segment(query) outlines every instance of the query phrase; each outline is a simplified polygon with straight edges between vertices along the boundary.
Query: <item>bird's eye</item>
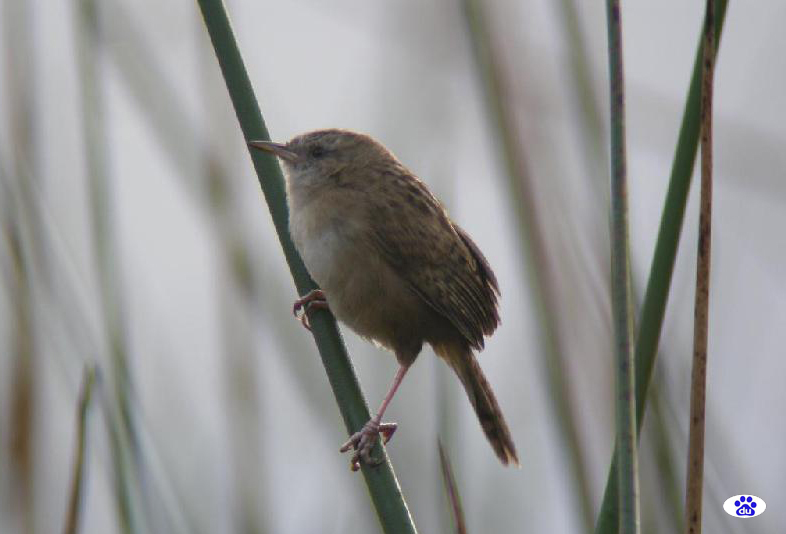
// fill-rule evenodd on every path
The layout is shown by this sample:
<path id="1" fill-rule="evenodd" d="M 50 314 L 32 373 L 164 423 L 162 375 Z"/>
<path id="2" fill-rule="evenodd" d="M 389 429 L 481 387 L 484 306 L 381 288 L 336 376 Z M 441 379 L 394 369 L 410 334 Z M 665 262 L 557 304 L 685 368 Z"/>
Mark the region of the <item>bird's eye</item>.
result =
<path id="1" fill-rule="evenodd" d="M 325 151 L 324 147 L 318 145 L 318 146 L 313 147 L 310 152 L 310 155 L 314 158 L 320 158 L 324 156 L 325 155 Z"/>

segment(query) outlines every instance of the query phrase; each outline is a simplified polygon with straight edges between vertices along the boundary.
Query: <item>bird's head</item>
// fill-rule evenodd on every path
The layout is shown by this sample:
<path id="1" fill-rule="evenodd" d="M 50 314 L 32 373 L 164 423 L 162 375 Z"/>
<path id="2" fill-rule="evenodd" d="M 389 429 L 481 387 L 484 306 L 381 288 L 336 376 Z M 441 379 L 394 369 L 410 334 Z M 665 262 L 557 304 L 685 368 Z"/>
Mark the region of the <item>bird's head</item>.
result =
<path id="1" fill-rule="evenodd" d="M 283 165 L 290 187 L 310 189 L 324 185 L 343 183 L 345 186 L 347 180 L 367 179 L 375 173 L 363 172 L 373 168 L 382 169 L 389 165 L 398 165 L 397 160 L 387 149 L 367 135 L 346 130 L 336 129 L 326 129 L 309 132 L 295 137 L 285 144 L 266 141 L 250 141 L 249 146 L 272 153 L 279 158 Z"/>

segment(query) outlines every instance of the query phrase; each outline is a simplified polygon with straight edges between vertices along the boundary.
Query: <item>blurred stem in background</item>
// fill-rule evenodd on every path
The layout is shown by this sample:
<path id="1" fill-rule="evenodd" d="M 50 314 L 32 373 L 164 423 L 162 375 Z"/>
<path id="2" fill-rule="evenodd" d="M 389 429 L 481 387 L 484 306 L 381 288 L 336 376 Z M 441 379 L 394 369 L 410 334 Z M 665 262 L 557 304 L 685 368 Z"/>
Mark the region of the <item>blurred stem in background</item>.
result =
<path id="1" fill-rule="evenodd" d="M 443 451 L 447 458 L 461 458 L 461 453 L 466 450 L 465 444 L 461 437 L 461 426 L 457 411 L 466 398 L 465 392 L 456 388 L 455 373 L 438 358 L 431 358 L 434 389 L 434 415 L 436 419 L 437 443 L 434 459 L 434 475 L 437 480 L 442 480 L 443 484 L 435 484 L 434 502 L 440 503 L 445 499 L 444 470 L 441 460 Z M 455 182 L 450 179 L 440 179 L 439 174 L 435 181 L 436 197 L 442 199 L 446 206 L 451 206 L 455 198 Z M 456 524 L 453 510 L 447 505 L 439 516 L 439 530 L 446 533 L 451 531 Z M 457 487 L 462 486 L 461 479 L 453 474 L 453 484 Z"/>
<path id="2" fill-rule="evenodd" d="M 676 454 L 671 442 L 672 426 L 668 423 L 666 415 L 666 394 L 661 361 L 659 361 L 655 374 L 650 395 L 651 410 L 652 412 L 650 428 L 654 434 L 652 440 L 653 463 L 656 467 L 656 473 L 653 473 L 653 486 L 659 489 L 666 501 L 667 518 L 670 523 L 669 530 L 676 533 L 680 530 L 684 514 L 684 509 L 680 496 L 681 485 L 678 475 Z M 642 492 L 643 499 L 646 503 L 646 498 Z M 661 379 L 657 379 L 657 375 L 661 375 Z M 643 527 L 642 531 L 649 531 Z"/>
<path id="3" fill-rule="evenodd" d="M 238 518 L 246 532 L 266 532 L 267 520 L 273 516 L 265 506 L 265 478 L 253 476 L 252 465 L 259 469 L 263 443 L 249 441 L 261 426 L 258 384 L 255 380 L 258 354 L 253 351 L 249 320 L 262 318 L 279 349 L 274 352 L 285 356 L 278 359 L 288 370 L 299 395 L 305 397 L 308 405 L 318 407 L 318 421 L 329 427 L 328 408 L 310 384 L 324 378 L 317 366 L 305 366 L 285 355 L 312 350 L 306 336 L 286 337 L 287 325 L 295 323 L 288 313 L 271 313 L 271 307 L 281 302 L 288 310 L 291 292 L 284 285 L 260 279 L 260 274 L 266 271 L 266 256 L 255 255 L 256 243 L 246 230 L 248 225 L 237 206 L 238 193 L 232 183 L 235 165 L 231 158 L 241 158 L 241 152 L 230 149 L 235 137 L 221 135 L 211 126 L 212 137 L 205 140 L 200 128 L 190 116 L 161 62 L 145 39 L 141 27 L 122 2 L 110 1 L 102 4 L 107 37 L 106 51 L 145 119 L 155 142 L 164 147 L 163 153 L 171 162 L 181 186 L 209 218 L 224 271 L 230 279 L 227 289 L 219 289 L 222 308 L 228 311 L 221 316 L 227 374 L 228 421 L 232 434 L 238 502 Z M 225 89 L 219 73 L 221 95 L 212 88 L 217 83 L 211 65 L 202 69 L 209 102 L 205 109 L 216 111 L 209 124 L 222 126 L 228 114 L 219 112 Z M 242 376 L 243 386 L 233 383 Z M 200 22 L 200 35 L 204 31 Z"/>
<path id="4" fill-rule="evenodd" d="M 270 442 L 260 439 L 264 425 L 264 411 L 260 402 L 259 367 L 265 356 L 256 350 L 250 322 L 254 316 L 247 307 L 238 305 L 244 302 L 238 296 L 235 276 L 229 274 L 218 287 L 226 293 L 218 296 L 221 308 L 221 331 L 224 350 L 222 361 L 225 369 L 226 411 L 230 455 L 223 459 L 230 464 L 233 474 L 236 498 L 231 516 L 235 527 L 234 531 L 240 534 L 256 534 L 271 531 L 267 524 L 274 509 L 268 498 L 265 456 L 265 446 Z"/>
<path id="5" fill-rule="evenodd" d="M 698 534 L 702 532 L 702 499 L 703 493 L 706 386 L 710 271 L 711 255 L 711 229 L 713 170 L 712 151 L 713 80 L 715 57 L 715 11 L 714 0 L 707 0 L 703 36 L 701 108 L 701 176 L 696 287 L 695 298 L 693 355 L 690 404 L 688 461 L 686 490 L 685 533 Z"/>
<path id="6" fill-rule="evenodd" d="M 541 352 L 557 421 L 578 501 L 578 515 L 586 530 L 591 529 L 593 513 L 588 471 L 581 447 L 582 440 L 578 430 L 575 405 L 562 343 L 563 333 L 560 327 L 554 281 L 538 207 L 535 201 L 534 190 L 528 167 L 528 159 L 515 122 L 514 106 L 510 100 L 510 85 L 506 78 L 498 52 L 495 46 L 483 3 L 477 0 L 463 0 L 463 6 L 479 74 L 485 91 L 489 117 L 496 134 L 496 142 L 505 166 L 515 214 L 519 222 L 522 254 L 531 263 L 529 283 L 539 321 Z"/>
<path id="7" fill-rule="evenodd" d="M 572 91 L 575 103 L 578 128 L 577 132 L 584 164 L 581 175 L 588 178 L 587 194 L 594 196 L 590 203 L 593 207 L 591 225 L 575 238 L 590 241 L 592 258 L 597 263 L 598 273 L 605 273 L 592 287 L 594 294 L 595 313 L 604 317 L 608 312 L 608 296 L 610 292 L 609 278 L 605 274 L 610 272 L 609 256 L 606 252 L 610 248 L 608 229 L 609 197 L 607 183 L 609 161 L 607 129 L 602 119 L 603 114 L 596 94 L 592 65 L 588 52 L 590 44 L 586 38 L 579 10 L 574 0 L 562 0 L 551 4 L 558 7 L 558 15 L 563 28 L 570 61 L 566 72 L 572 81 L 569 85 Z M 569 245 L 576 249 L 580 248 L 580 243 Z"/>
<path id="8" fill-rule="evenodd" d="M 260 368 L 269 360 L 256 350 L 254 333 L 256 315 L 253 308 L 259 306 L 262 296 L 254 286 L 254 264 L 246 243 L 238 207 L 239 197 L 231 179 L 239 172 L 225 172 L 226 168 L 235 171 L 243 155 L 235 144 L 236 123 L 230 113 L 224 113 L 224 107 L 215 103 L 224 101 L 225 89 L 220 73 L 216 71 L 210 41 L 204 33 L 201 15 L 195 18 L 202 84 L 203 110 L 213 134 L 198 155 L 203 161 L 205 195 L 221 252 L 225 260 L 217 297 L 221 309 L 220 324 L 224 353 L 221 358 L 225 371 L 225 385 L 227 403 L 226 418 L 229 430 L 230 461 L 234 476 L 236 501 L 234 507 L 235 531 L 241 534 L 258 534 L 271 531 L 269 524 L 273 508 L 267 486 L 265 457 L 267 441 L 260 439 L 266 426 L 260 392 Z"/>
<path id="9" fill-rule="evenodd" d="M 607 175 L 607 156 L 603 122 L 595 89 L 590 60 L 587 53 L 588 45 L 575 0 L 560 0 L 558 4 L 560 17 L 567 40 L 567 45 L 570 55 L 570 64 L 569 73 L 573 81 L 571 85 L 578 110 L 577 116 L 581 132 L 580 139 L 582 143 L 583 155 L 588 176 L 604 183 Z M 593 187 L 591 191 L 603 191 L 598 187 Z M 607 200 L 606 194 L 598 197 Z"/>
<path id="10" fill-rule="evenodd" d="M 445 493 L 453 523 L 453 530 L 458 534 L 466 534 L 467 530 L 460 496 L 451 462 L 447 452 L 438 437 L 437 445 Z"/>
<path id="11" fill-rule="evenodd" d="M 200 0 L 199 5 L 244 136 L 245 140 L 268 140 L 269 136 L 263 120 L 230 25 L 227 14 L 221 0 Z M 314 314 L 311 323 L 315 340 L 349 434 L 356 431 L 371 417 L 332 315 L 323 311 Z M 316 287 L 295 249 L 288 232 L 288 215 L 281 171 L 274 157 L 253 150 L 251 156 L 283 250 L 299 294 L 303 295 Z M 378 442 L 372 456 L 382 460 L 378 466 L 363 466 L 362 471 L 383 529 L 387 533 L 415 533 L 415 527 L 384 448 Z"/>
<path id="12" fill-rule="evenodd" d="M 12 339 L 13 368 L 9 385 L 11 393 L 8 445 L 10 453 L 10 469 L 2 481 L 6 486 L 6 494 L 13 496 L 5 513 L 16 519 L 20 533 L 34 533 L 33 522 L 34 513 L 33 492 L 33 467 L 34 379 L 35 375 L 33 367 L 34 344 L 30 271 L 23 247 L 24 240 L 18 222 L 18 214 L 5 181 L 8 177 L 2 176 L 4 207 L 3 232 L 8 248 L 8 272 L 3 273 L 8 286 L 12 313 Z"/>
<path id="13" fill-rule="evenodd" d="M 607 0 L 608 55 L 609 61 L 611 195 L 611 295 L 614 330 L 616 363 L 616 441 L 617 445 L 619 498 L 618 505 L 621 517 L 619 532 L 625 534 L 637 534 L 640 528 L 639 479 L 635 408 L 635 389 L 633 343 L 634 320 L 630 280 L 626 147 L 625 138 L 625 99 L 621 12 L 618 0 Z"/>
<path id="14" fill-rule="evenodd" d="M 647 392 L 653 368 L 671 284 L 674 266 L 698 143 L 700 111 L 700 81 L 703 46 L 701 41 L 696 57 L 673 162 L 670 179 L 643 304 L 636 343 L 636 399 L 637 431 L 640 436 Z M 616 451 L 613 456 L 595 533 L 616 533 L 619 517 L 616 505 L 618 497 Z M 716 0 L 716 17 L 715 42 L 719 44 L 728 0 Z M 716 45 L 715 54 L 719 51 Z"/>
<path id="15" fill-rule="evenodd" d="M 77 427 L 77 442 L 76 451 L 72 474 L 72 481 L 65 525 L 63 530 L 64 534 L 77 534 L 79 530 L 82 502 L 84 491 L 85 458 L 87 429 L 87 421 L 88 409 L 91 403 L 93 387 L 96 381 L 97 368 L 91 364 L 85 366 L 82 384 L 76 411 Z"/>
<path id="16" fill-rule="evenodd" d="M 36 96 L 35 58 L 33 44 L 35 35 L 30 3 L 26 0 L 5 0 L 2 7 L 2 17 L 6 70 L 3 81 L 8 97 L 7 103 L 10 139 L 9 166 L 3 170 L 10 175 L 5 177 L 4 193 L 12 190 L 10 179 L 15 181 L 18 197 L 4 194 L 8 217 L 3 223 L 9 240 L 10 257 L 11 306 L 14 324 L 12 335 L 13 366 L 8 386 L 10 391 L 9 435 L 10 467 L 5 483 L 12 498 L 8 504 L 10 517 L 14 518 L 21 533 L 33 533 L 35 528 L 34 457 L 38 346 L 35 333 L 35 288 L 49 288 L 45 248 L 39 223 L 33 215 L 38 199 L 33 192 L 39 184 L 39 157 L 36 142 L 35 122 Z"/>
<path id="17" fill-rule="evenodd" d="M 461 447 L 461 440 L 457 439 L 459 422 L 456 417 L 456 408 L 458 399 L 451 385 L 452 377 L 452 370 L 446 369 L 442 362 L 435 357 L 433 361 L 434 386 L 438 443 L 437 445 L 438 471 L 435 476 L 441 477 L 445 483 L 445 466 L 442 461 L 443 453 L 446 458 L 451 450 L 456 458 L 455 451 Z M 456 525 L 453 510 L 449 507 L 445 507 L 440 515 L 440 527 L 442 532 L 449 532 L 452 526 Z M 438 494 L 433 502 L 441 502 L 446 495 L 446 488 L 444 484 L 436 486 Z M 453 485 L 458 487 L 460 481 L 451 473 Z"/>
<path id="18" fill-rule="evenodd" d="M 132 398 L 133 390 L 128 361 L 128 344 L 125 330 L 126 320 L 122 295 L 122 282 L 118 259 L 117 235 L 114 230 L 111 185 L 107 162 L 109 151 L 105 118 L 104 92 L 100 67 L 102 37 L 97 3 L 93 0 L 74 0 L 76 49 L 77 63 L 81 88 L 81 106 L 89 204 L 95 249 L 100 301 L 98 305 L 107 337 L 103 346 L 108 355 L 111 372 L 111 391 L 114 395 L 106 409 L 112 414 L 107 419 L 110 435 L 110 448 L 114 471 L 115 498 L 121 531 L 125 534 L 141 532 L 141 503 L 143 468 Z"/>

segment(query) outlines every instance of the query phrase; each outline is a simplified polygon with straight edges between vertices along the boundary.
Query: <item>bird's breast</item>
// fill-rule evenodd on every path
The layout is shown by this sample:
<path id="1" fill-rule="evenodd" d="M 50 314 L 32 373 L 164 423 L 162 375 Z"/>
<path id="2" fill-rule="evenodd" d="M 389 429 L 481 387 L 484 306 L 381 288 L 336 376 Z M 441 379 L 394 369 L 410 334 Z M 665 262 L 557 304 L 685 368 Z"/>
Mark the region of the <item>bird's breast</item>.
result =
<path id="1" fill-rule="evenodd" d="M 334 292 L 343 288 L 355 271 L 357 260 L 362 259 L 365 240 L 361 226 L 347 213 L 342 213 L 327 205 L 324 210 L 310 207 L 291 210 L 290 231 L 294 242 L 309 272 L 322 289 L 328 292 Z"/>
<path id="2" fill-rule="evenodd" d="M 330 308 L 336 317 L 362 336 L 375 340 L 385 346 L 393 348 L 402 344 L 401 335 L 413 335 L 416 340 L 414 344 L 419 352 L 419 325 L 424 323 L 424 314 L 430 313 L 426 306 L 407 286 L 405 282 L 395 270 L 391 268 L 372 243 L 367 226 L 347 212 L 340 216 L 310 211 L 294 210 L 290 220 L 290 231 L 296 246 L 311 275 L 326 295 Z"/>

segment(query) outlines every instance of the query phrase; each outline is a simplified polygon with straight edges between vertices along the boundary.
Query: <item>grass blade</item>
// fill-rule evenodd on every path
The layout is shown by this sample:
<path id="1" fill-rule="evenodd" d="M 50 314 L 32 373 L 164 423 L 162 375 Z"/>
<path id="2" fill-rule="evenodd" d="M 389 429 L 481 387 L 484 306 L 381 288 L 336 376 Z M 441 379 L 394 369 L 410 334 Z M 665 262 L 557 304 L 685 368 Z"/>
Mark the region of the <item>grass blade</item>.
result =
<path id="1" fill-rule="evenodd" d="M 199 0 L 199 5 L 212 42 L 246 142 L 257 139 L 268 140 L 269 136 L 256 100 L 224 7 L 220 0 Z M 360 429 L 370 417 L 369 411 L 334 319 L 326 310 L 314 314 L 311 322 L 316 343 L 347 429 L 351 433 Z M 299 294 L 303 295 L 316 287 L 295 249 L 288 232 L 288 214 L 281 171 L 275 157 L 251 150 L 251 156 L 278 235 L 279 240 Z M 362 471 L 383 529 L 387 533 L 414 533 L 416 530 L 389 460 L 382 445 L 375 446 L 374 456 L 382 459 L 382 463 L 375 467 L 362 466 Z"/>
<path id="2" fill-rule="evenodd" d="M 88 409 L 90 405 L 97 372 L 95 366 L 90 365 L 85 367 L 77 410 L 77 443 L 76 456 L 73 467 L 71 488 L 70 492 L 67 518 L 63 530 L 64 534 L 76 534 L 78 531 L 83 490 L 84 466 L 86 443 Z"/>
<path id="3" fill-rule="evenodd" d="M 438 449 L 440 460 L 440 465 L 447 497 L 451 508 L 451 516 L 453 520 L 454 527 L 456 534 L 466 534 L 467 532 L 462 505 L 460 497 L 449 457 L 440 440 L 438 438 Z"/>
<path id="4" fill-rule="evenodd" d="M 695 299 L 693 357 L 691 385 L 688 462 L 686 490 L 685 531 L 690 534 L 702 532 L 702 501 L 704 457 L 705 415 L 709 296 L 711 249 L 712 177 L 712 121 L 713 79 L 715 58 L 714 47 L 715 8 L 713 0 L 707 0 L 704 28 L 701 109 L 701 180 L 697 270 Z"/>
<path id="5" fill-rule="evenodd" d="M 703 56 L 703 44 L 700 43 L 696 57 L 671 171 L 670 180 L 663 211 L 649 278 L 641 313 L 635 353 L 637 431 L 640 435 L 647 393 L 656 355 L 673 273 L 674 266 L 699 139 L 701 61 Z M 619 517 L 616 505 L 618 497 L 616 448 L 610 468 L 603 500 L 595 530 L 597 534 L 617 533 Z M 715 0 L 717 19 L 715 34 L 716 44 L 720 41 L 728 0 Z"/>
<path id="6" fill-rule="evenodd" d="M 640 520 L 637 441 L 636 436 L 634 363 L 633 346 L 633 306 L 631 297 L 628 228 L 627 181 L 625 139 L 625 108 L 621 17 L 619 0 L 607 0 L 608 43 L 610 87 L 611 207 L 611 287 L 616 359 L 616 433 L 618 465 L 619 505 L 621 516 L 621 533 L 632 534 L 639 532 Z"/>
<path id="7" fill-rule="evenodd" d="M 3 187 L 7 209 L 3 218 L 3 236 L 7 241 L 9 302 L 13 303 L 11 320 L 12 332 L 11 352 L 13 356 L 10 385 L 9 406 L 10 415 L 8 425 L 9 485 L 14 488 L 10 510 L 20 526 L 20 532 L 33 533 L 34 503 L 33 495 L 34 459 L 36 412 L 36 381 L 37 356 L 34 331 L 33 296 L 29 255 L 29 251 L 25 251 L 25 244 L 17 209 L 9 201 L 9 187 Z M 2 175 L 3 186 L 7 178 Z"/>
<path id="8" fill-rule="evenodd" d="M 1 5 L 2 43 L 4 50 L 3 95 L 7 100 L 3 120 L 8 136 L 2 176 L 3 186 L 13 184 L 19 191 L 19 198 L 12 200 L 4 195 L 5 211 L 3 224 L 8 240 L 11 280 L 12 345 L 9 349 L 13 356 L 10 380 L 8 434 L 8 482 L 13 490 L 8 506 L 9 516 L 15 520 L 20 532 L 34 533 L 38 505 L 35 500 L 35 448 L 40 416 L 38 405 L 39 380 L 37 374 L 41 359 L 36 336 L 36 312 L 39 289 L 49 290 L 50 274 L 40 222 L 31 213 L 41 200 L 33 192 L 41 181 L 36 109 L 39 90 L 36 62 L 36 10 L 26 0 L 8 0 Z"/>
<path id="9" fill-rule="evenodd" d="M 110 358 L 112 385 L 116 414 L 117 432 L 126 438 L 111 442 L 112 459 L 115 469 L 115 498 L 122 530 L 126 534 L 139 531 L 139 521 L 134 516 L 133 483 L 141 474 L 141 453 L 139 449 L 135 416 L 132 406 L 133 385 L 128 360 L 128 343 L 125 329 L 126 319 L 116 251 L 117 236 L 114 231 L 111 186 L 109 171 L 103 84 L 100 69 L 100 56 L 102 37 L 98 3 L 93 0 L 73 0 L 75 12 L 75 35 L 81 94 L 81 108 L 83 119 L 83 133 L 91 223 L 99 283 L 100 299 L 99 305 L 107 338 L 106 350 Z"/>
<path id="10" fill-rule="evenodd" d="M 559 15 L 570 56 L 570 66 L 567 73 L 572 77 L 570 86 L 577 106 L 577 116 L 585 164 L 588 171 L 587 176 L 593 179 L 605 180 L 607 166 L 604 137 L 605 133 L 595 87 L 589 54 L 590 46 L 585 34 L 576 0 L 559 0 L 558 5 Z M 597 199 L 606 200 L 606 194 L 599 194 Z M 595 191 L 603 192 L 596 188 Z"/>

